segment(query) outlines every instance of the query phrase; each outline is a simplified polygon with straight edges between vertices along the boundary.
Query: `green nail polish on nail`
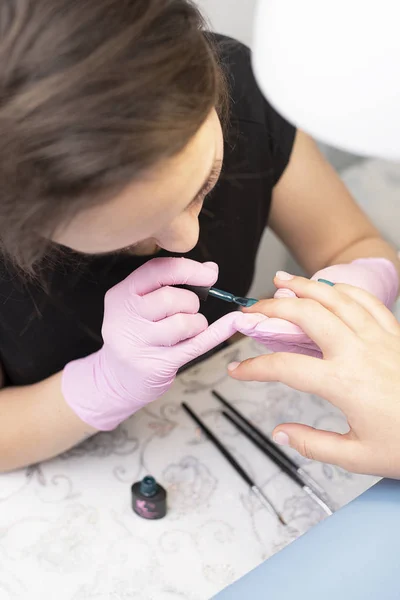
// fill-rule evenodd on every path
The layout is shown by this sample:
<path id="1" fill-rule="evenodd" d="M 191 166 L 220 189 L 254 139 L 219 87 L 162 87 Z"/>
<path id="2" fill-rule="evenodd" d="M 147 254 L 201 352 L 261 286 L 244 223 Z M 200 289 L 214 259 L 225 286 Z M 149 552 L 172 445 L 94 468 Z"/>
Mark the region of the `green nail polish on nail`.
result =
<path id="1" fill-rule="evenodd" d="M 335 284 L 332 282 L 328 280 L 322 279 L 318 279 L 318 282 L 323 283 L 332 287 L 334 287 Z"/>
<path id="2" fill-rule="evenodd" d="M 247 302 L 246 307 L 248 308 L 258 303 L 258 300 L 250 298 L 246 300 L 248 301 Z"/>

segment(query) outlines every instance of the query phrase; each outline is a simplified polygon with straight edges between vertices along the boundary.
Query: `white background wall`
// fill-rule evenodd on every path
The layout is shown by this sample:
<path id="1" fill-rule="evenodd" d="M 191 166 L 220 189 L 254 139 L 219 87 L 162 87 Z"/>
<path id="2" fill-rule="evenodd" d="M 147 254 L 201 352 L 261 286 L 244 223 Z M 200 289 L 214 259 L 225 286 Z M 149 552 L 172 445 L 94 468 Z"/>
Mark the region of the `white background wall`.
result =
<path id="1" fill-rule="evenodd" d="M 257 0 L 197 0 L 197 2 L 204 12 L 209 18 L 215 31 L 232 36 L 251 46 L 252 32 L 252 26 L 254 17 L 254 13 Z"/>

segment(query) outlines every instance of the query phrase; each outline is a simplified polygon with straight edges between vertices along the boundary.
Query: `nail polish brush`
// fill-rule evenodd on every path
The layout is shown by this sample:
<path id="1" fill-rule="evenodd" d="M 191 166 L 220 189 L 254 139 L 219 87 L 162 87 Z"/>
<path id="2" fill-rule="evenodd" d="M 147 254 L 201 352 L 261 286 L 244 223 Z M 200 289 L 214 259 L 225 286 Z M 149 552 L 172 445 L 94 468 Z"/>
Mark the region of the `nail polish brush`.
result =
<path id="1" fill-rule="evenodd" d="M 212 390 L 211 394 L 227 408 L 229 412 L 223 411 L 223 416 L 229 420 L 237 429 L 249 439 L 271 460 L 287 475 L 298 485 L 302 488 L 305 493 L 311 497 L 313 501 L 317 503 L 327 515 L 332 515 L 334 511 L 329 502 L 324 491 L 314 479 L 300 467 L 259 429 L 255 426 L 239 411 L 217 391 Z"/>
<path id="2" fill-rule="evenodd" d="M 236 296 L 232 293 L 221 290 L 214 287 L 197 286 L 187 285 L 180 285 L 176 287 L 194 292 L 198 296 L 201 301 L 206 301 L 209 296 L 244 307 L 250 307 L 257 303 L 259 300 L 251 298 Z"/>
<path id="3" fill-rule="evenodd" d="M 268 452 L 266 448 L 258 438 L 238 420 L 237 420 L 226 411 L 222 411 L 222 415 L 237 429 L 246 437 L 265 454 L 279 466 L 305 493 L 329 516 L 333 514 L 332 510 L 323 499 L 318 496 L 298 475 L 289 470 L 284 469 L 282 464 L 276 459 L 274 455 Z"/>
<path id="4" fill-rule="evenodd" d="M 259 486 L 258 487 L 251 477 L 228 450 L 186 403 L 182 403 L 181 406 L 197 425 L 203 433 L 220 452 L 231 465 L 242 479 L 245 481 L 253 493 L 264 507 L 268 509 L 278 519 L 281 524 L 286 526 L 287 524 L 282 516 L 274 505 L 267 497 Z"/>

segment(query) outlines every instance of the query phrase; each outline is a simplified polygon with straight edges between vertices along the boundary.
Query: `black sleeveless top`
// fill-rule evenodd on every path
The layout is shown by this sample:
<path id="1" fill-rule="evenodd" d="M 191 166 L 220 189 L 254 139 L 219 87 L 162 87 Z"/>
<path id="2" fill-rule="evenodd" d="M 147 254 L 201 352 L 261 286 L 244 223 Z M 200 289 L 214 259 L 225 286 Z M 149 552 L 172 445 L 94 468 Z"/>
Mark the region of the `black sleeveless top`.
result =
<path id="1" fill-rule="evenodd" d="M 249 50 L 241 44 L 217 35 L 221 58 L 226 67 L 230 85 L 231 111 L 229 130 L 226 135 L 223 173 L 216 187 L 206 200 L 200 218 L 200 238 L 196 248 L 186 256 L 199 261 L 213 260 L 221 266 L 218 287 L 245 296 L 252 282 L 257 252 L 268 219 L 272 190 L 288 163 L 295 135 L 294 129 L 273 110 L 263 97 L 252 74 Z M 102 345 L 101 332 L 104 296 L 106 292 L 151 257 L 138 257 L 126 255 L 96 256 L 88 257 L 68 250 L 60 262 L 43 267 L 40 278 L 36 281 L 24 281 L 0 256 L 0 357 L 8 385 L 24 385 L 39 381 L 62 369 L 69 361 L 85 356 L 99 349 Z M 201 308 L 211 323 L 233 308 L 230 305 L 210 298 Z M 161 252 L 159 256 L 168 256 L 168 252 Z"/>

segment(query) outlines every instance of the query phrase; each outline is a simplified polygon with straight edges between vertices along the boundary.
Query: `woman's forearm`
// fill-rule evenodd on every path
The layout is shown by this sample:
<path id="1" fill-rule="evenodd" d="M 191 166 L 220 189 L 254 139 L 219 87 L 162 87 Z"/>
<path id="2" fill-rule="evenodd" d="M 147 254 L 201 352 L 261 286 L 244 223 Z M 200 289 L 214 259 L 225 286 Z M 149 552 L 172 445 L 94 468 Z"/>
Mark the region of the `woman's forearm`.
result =
<path id="1" fill-rule="evenodd" d="M 400 275 L 400 265 L 394 249 L 381 238 L 378 231 L 363 212 L 332 167 L 322 155 L 317 146 L 309 136 L 299 131 L 297 135 L 289 165 L 274 190 L 270 218 L 270 226 L 287 247 L 309 276 L 326 267 L 337 264 L 349 263 L 358 258 L 386 258 L 393 261 Z"/>
<path id="2" fill-rule="evenodd" d="M 64 400 L 61 390 L 61 372 L 43 381 L 30 386 L 5 388 L 0 391 L 0 472 L 10 471 L 19 468 L 53 457 L 72 447 L 84 439 L 97 432 L 78 418 Z"/>

